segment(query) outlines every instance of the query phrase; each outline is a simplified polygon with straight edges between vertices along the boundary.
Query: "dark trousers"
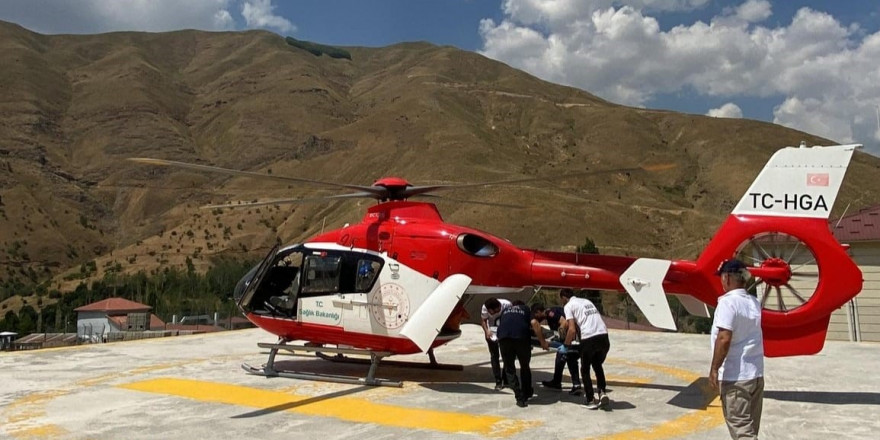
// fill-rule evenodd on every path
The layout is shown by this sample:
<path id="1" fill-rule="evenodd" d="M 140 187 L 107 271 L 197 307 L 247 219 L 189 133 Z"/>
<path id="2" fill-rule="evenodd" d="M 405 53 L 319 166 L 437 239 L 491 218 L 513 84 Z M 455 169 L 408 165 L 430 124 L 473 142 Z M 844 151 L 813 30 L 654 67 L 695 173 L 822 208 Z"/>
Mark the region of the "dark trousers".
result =
<path id="1" fill-rule="evenodd" d="M 490 356 L 490 362 L 492 370 L 496 385 L 504 383 L 503 376 L 500 361 L 500 356 L 499 345 L 498 341 L 494 341 L 490 339 L 486 339 Z"/>
<path id="2" fill-rule="evenodd" d="M 606 380 L 603 367 L 604 362 L 610 349 L 610 341 L 607 334 L 600 334 L 580 341 L 581 375 L 584 381 L 585 400 L 588 402 L 594 400 L 594 393 L 590 371 L 591 366 L 596 375 L 598 392 L 606 393 Z"/>
<path id="3" fill-rule="evenodd" d="M 499 340 L 500 350 L 501 357 L 503 361 L 503 371 L 508 384 L 513 389 L 516 401 L 523 401 L 531 397 L 534 393 L 532 381 L 532 376 L 530 368 L 531 350 L 531 344 L 529 338 L 523 338 L 521 339 L 503 339 Z M 519 379 L 517 375 L 515 360 L 519 362 L 520 370 Z"/>
<path id="4" fill-rule="evenodd" d="M 577 386 L 581 385 L 579 372 L 578 369 L 579 352 L 572 350 L 567 353 L 561 353 L 557 352 L 554 367 L 553 383 L 557 384 L 561 384 L 563 372 L 563 368 L 566 364 L 572 379 L 572 385 Z"/>

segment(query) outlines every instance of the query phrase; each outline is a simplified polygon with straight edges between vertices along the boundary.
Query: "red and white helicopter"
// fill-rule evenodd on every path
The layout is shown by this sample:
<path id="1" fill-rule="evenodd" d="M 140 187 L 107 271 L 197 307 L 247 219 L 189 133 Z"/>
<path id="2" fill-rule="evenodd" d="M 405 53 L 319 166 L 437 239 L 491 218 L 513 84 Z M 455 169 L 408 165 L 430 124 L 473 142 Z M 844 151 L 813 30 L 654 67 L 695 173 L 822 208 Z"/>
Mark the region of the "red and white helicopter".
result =
<path id="1" fill-rule="evenodd" d="M 275 248 L 238 283 L 233 297 L 246 317 L 256 325 L 280 338 L 279 344 L 259 344 L 271 349 L 268 363 L 262 369 L 243 365 L 251 373 L 373 384 L 386 384 L 373 376 L 381 359 L 389 355 L 427 352 L 435 365 L 432 349 L 458 338 L 462 316 L 479 316 L 479 309 L 486 297 L 527 298 L 539 287 L 578 288 L 627 292 L 654 327 L 676 329 L 666 296 L 676 293 L 689 312 L 705 316 L 723 292 L 715 272 L 721 261 L 736 256 L 750 265 L 753 288 L 764 307 L 763 318 L 765 352 L 768 356 L 811 355 L 822 349 L 831 313 L 862 290 L 862 273 L 831 233 L 827 221 L 856 145 L 807 148 L 803 145 L 777 150 L 696 261 L 668 260 L 522 249 L 501 238 L 474 229 L 444 222 L 435 204 L 408 200 L 436 191 L 489 184 L 414 186 L 400 178 L 384 178 L 367 187 L 261 174 L 165 160 L 137 158 L 137 162 L 343 188 L 356 191 L 329 197 L 335 199 L 370 197 L 379 202 L 368 209 L 361 222 L 318 235 L 304 243 Z M 278 350 L 370 354 L 372 366 L 366 378 L 329 378 L 311 373 L 278 371 L 273 362 Z M 218 206 L 210 208 L 295 203 L 296 199 Z M 538 179 L 524 179 L 490 184 L 519 182 Z M 305 341 L 306 345 L 288 344 L 294 341 Z"/>

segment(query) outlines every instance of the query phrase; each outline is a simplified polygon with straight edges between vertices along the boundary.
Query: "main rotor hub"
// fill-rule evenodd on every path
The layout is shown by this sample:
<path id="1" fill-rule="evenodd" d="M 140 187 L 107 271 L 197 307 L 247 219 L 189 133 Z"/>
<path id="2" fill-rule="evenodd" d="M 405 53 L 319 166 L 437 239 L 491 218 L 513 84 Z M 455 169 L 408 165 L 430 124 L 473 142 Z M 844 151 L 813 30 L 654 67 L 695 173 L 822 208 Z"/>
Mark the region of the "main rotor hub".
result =
<path id="1" fill-rule="evenodd" d="M 397 177 L 384 177 L 374 182 L 373 186 L 383 188 L 386 192 L 379 197 L 380 200 L 389 200 L 394 201 L 405 200 L 410 196 L 406 193 L 406 189 L 413 186 L 405 179 Z"/>
<path id="2" fill-rule="evenodd" d="M 412 186 L 408 181 L 402 178 L 396 177 L 385 177 L 375 181 L 373 184 L 375 186 L 380 186 L 388 188 L 393 187 L 400 187 L 404 188 Z"/>

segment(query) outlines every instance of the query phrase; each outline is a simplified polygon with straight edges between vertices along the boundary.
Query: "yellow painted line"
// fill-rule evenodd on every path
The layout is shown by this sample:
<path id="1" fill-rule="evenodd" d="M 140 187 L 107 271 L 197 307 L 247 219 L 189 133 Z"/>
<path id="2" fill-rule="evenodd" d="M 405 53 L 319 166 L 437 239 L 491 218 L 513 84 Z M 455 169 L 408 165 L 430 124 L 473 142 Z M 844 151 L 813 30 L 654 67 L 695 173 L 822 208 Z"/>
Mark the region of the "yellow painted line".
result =
<path id="1" fill-rule="evenodd" d="M 20 439 L 43 439 L 58 438 L 69 434 L 69 432 L 62 428 L 55 425 L 41 425 L 22 429 L 15 431 L 11 431 L 10 434 L 14 437 Z"/>
<path id="2" fill-rule="evenodd" d="M 720 407 L 720 400 L 717 398 L 704 409 L 690 412 L 675 419 L 644 429 L 635 429 L 616 433 L 604 436 L 590 437 L 589 440 L 660 440 L 680 438 L 700 432 L 711 430 L 725 422 Z"/>
<path id="3" fill-rule="evenodd" d="M 183 397 L 201 401 L 245 406 L 262 409 L 282 408 L 286 411 L 301 414 L 334 418 L 352 422 L 369 423 L 411 429 L 426 429 L 445 432 L 462 432 L 494 437 L 507 437 L 540 424 L 534 421 L 512 420 L 490 415 L 479 415 L 405 407 L 378 403 L 364 399 L 343 397 L 316 401 L 313 397 L 227 384 L 172 378 L 164 378 L 124 384 L 121 388 Z"/>
<path id="4" fill-rule="evenodd" d="M 690 383 L 702 377 L 691 371 L 669 366 L 643 362 L 637 361 L 629 361 L 614 359 L 607 362 L 631 366 L 638 368 L 646 369 L 659 372 L 682 380 L 686 382 Z"/>
<path id="5" fill-rule="evenodd" d="M 57 438 L 67 433 L 63 428 L 49 424 L 29 424 L 34 420 L 46 415 L 44 405 L 49 401 L 57 397 L 69 394 L 68 391 L 57 390 L 53 391 L 38 392 L 19 398 L 7 405 L 6 412 L 12 412 L 1 425 L 10 437 L 21 439 L 38 438 Z"/>
<path id="6" fill-rule="evenodd" d="M 606 375 L 606 382 L 610 382 L 631 384 L 644 385 L 652 383 L 651 379 L 644 377 L 628 376 L 624 376 Z"/>
<path id="7" fill-rule="evenodd" d="M 56 438 L 66 435 L 67 431 L 58 426 L 50 424 L 39 424 L 39 419 L 46 416 L 45 406 L 50 401 L 56 398 L 70 394 L 77 388 L 88 388 L 128 376 L 166 369 L 188 364 L 194 361 L 158 364 L 141 367 L 126 371 L 109 373 L 89 378 L 82 379 L 63 389 L 59 389 L 34 393 L 18 398 L 5 406 L 3 413 L 8 414 L 4 421 L 0 418 L 0 424 L 9 436 L 19 439 L 42 438 Z"/>
<path id="8" fill-rule="evenodd" d="M 9 417 L 8 421 L 13 422 L 17 422 L 30 419 L 36 415 L 41 415 L 46 413 L 42 409 L 42 405 L 51 400 L 57 397 L 69 394 L 69 391 L 61 390 L 36 392 L 22 397 L 8 404 L 6 410 L 10 412 L 17 411 L 18 413 Z"/>
<path id="9" fill-rule="evenodd" d="M 713 429 L 724 423 L 723 415 L 721 410 L 720 399 L 716 396 L 705 408 L 692 411 L 674 419 L 646 428 L 634 429 L 601 436 L 589 437 L 588 440 L 664 440 L 678 438 Z M 701 376 L 691 371 L 669 366 L 636 361 L 613 360 L 609 359 L 609 363 L 615 363 L 655 371 L 681 380 L 689 384 L 699 380 Z M 714 392 L 707 384 L 700 387 L 707 402 L 713 396 Z"/>

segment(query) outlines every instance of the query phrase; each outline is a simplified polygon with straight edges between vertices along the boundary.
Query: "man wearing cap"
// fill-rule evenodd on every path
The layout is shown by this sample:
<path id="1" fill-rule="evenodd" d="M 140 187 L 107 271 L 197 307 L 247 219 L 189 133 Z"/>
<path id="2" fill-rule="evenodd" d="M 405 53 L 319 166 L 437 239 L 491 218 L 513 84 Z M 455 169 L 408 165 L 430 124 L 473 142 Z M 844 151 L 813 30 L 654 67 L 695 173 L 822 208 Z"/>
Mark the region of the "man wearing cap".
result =
<path id="1" fill-rule="evenodd" d="M 724 261 L 716 272 L 721 278 L 721 285 L 726 293 L 719 298 L 714 317 L 711 336 L 713 355 L 709 375 L 710 386 L 719 391 L 724 416 L 732 439 L 757 439 L 760 425 L 764 384 L 763 374 L 764 366 L 764 356 L 761 317 L 762 306 L 755 296 L 748 293 L 744 287 L 750 275 L 744 263 L 735 259 Z"/>

